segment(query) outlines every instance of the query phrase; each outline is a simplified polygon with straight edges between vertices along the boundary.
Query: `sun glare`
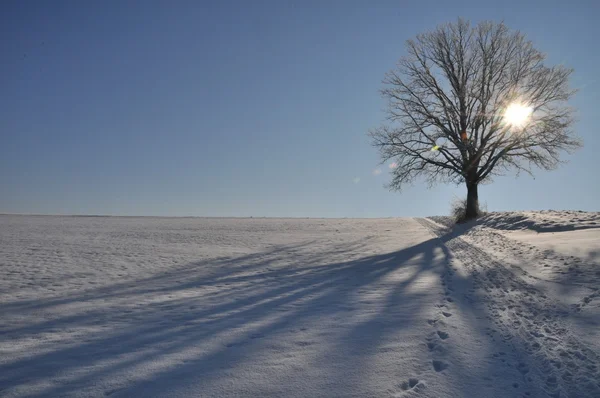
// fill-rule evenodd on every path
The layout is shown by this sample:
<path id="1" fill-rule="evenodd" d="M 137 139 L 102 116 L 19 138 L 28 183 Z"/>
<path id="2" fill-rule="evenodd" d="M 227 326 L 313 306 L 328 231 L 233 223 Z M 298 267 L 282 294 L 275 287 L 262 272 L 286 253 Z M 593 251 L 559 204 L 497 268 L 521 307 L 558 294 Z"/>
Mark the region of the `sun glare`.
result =
<path id="1" fill-rule="evenodd" d="M 524 127 L 528 120 L 532 112 L 532 108 L 518 103 L 515 103 L 508 106 L 504 114 L 504 118 L 505 122 L 513 127 L 518 127 L 516 128 Z"/>

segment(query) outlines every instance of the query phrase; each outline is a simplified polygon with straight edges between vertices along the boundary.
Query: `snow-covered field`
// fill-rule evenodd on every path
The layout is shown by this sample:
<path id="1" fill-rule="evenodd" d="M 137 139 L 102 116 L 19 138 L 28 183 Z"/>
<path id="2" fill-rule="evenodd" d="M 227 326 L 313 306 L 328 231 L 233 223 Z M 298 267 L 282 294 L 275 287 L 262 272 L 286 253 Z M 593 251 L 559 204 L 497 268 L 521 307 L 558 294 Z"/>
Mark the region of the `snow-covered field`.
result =
<path id="1" fill-rule="evenodd" d="M 492 213 L 476 223 L 447 229 L 447 219 L 238 219 L 0 216 L 0 397 L 192 397 L 274 396 L 306 397 L 600 397 L 600 213 L 564 212 Z"/>

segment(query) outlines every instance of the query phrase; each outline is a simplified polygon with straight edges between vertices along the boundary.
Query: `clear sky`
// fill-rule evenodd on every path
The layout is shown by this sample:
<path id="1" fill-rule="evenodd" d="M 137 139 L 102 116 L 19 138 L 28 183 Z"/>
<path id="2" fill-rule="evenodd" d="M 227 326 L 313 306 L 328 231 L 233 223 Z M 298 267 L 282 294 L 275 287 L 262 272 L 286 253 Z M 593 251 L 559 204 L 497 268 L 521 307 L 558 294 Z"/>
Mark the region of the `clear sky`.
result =
<path id="1" fill-rule="evenodd" d="M 475 23 L 490 18 L 522 31 L 548 56 L 548 63 L 562 63 L 576 69 L 571 82 L 580 90 L 572 105 L 579 109 L 576 129 L 587 145 L 568 159 L 569 164 L 553 172 L 539 171 L 534 179 L 525 175 L 501 178 L 480 188 L 480 198 L 490 210 L 560 209 L 600 210 L 600 96 L 600 4 L 597 0 L 485 1 L 205 1 L 0 1 L 0 213 L 149 215 L 342 217 L 419 216 L 447 213 L 453 197 L 466 195 L 464 186 L 440 186 L 429 189 L 421 182 L 401 193 L 388 192 L 383 186 L 389 178 L 388 165 L 378 166 L 379 159 L 365 132 L 381 123 L 385 104 L 378 92 L 384 75 L 404 53 L 404 41 L 461 15 Z"/>

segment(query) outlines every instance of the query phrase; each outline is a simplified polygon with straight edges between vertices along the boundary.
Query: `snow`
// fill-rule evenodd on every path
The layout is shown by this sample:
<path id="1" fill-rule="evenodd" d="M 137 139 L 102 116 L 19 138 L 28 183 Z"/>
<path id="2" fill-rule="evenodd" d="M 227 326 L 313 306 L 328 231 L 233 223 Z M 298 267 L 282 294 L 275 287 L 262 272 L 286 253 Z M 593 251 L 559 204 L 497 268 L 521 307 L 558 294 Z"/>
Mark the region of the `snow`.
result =
<path id="1" fill-rule="evenodd" d="M 549 211 L 493 213 L 474 223 L 450 228 L 447 218 L 413 219 L 253 219 L 110 217 L 0 216 L 0 396 L 7 397 L 190 397 L 284 396 L 289 397 L 547 397 L 600 397 L 600 213 Z"/>

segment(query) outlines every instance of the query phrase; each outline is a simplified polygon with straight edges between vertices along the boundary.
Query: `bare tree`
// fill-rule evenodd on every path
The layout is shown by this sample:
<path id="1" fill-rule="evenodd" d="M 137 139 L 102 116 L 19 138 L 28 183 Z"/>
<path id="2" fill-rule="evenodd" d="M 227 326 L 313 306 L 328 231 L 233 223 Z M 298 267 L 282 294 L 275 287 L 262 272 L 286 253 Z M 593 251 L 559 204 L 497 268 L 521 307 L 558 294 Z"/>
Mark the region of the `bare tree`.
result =
<path id="1" fill-rule="evenodd" d="M 382 163 L 392 159 L 397 164 L 389 188 L 398 190 L 422 175 L 429 183 L 444 182 L 465 183 L 468 189 L 466 219 L 478 216 L 478 185 L 510 170 L 531 172 L 533 168 L 554 169 L 560 162 L 560 151 L 574 151 L 581 143 L 571 130 L 574 119 L 572 110 L 566 103 L 575 92 L 569 88 L 568 79 L 573 70 L 558 66 L 544 66 L 545 55 L 539 51 L 519 32 L 511 31 L 502 23 L 483 22 L 474 27 L 461 18 L 455 23 L 447 24 L 407 42 L 407 55 L 401 58 L 396 68 L 386 75 L 382 95 L 388 100 L 387 123 L 369 133 L 373 144 L 379 150 Z"/>

